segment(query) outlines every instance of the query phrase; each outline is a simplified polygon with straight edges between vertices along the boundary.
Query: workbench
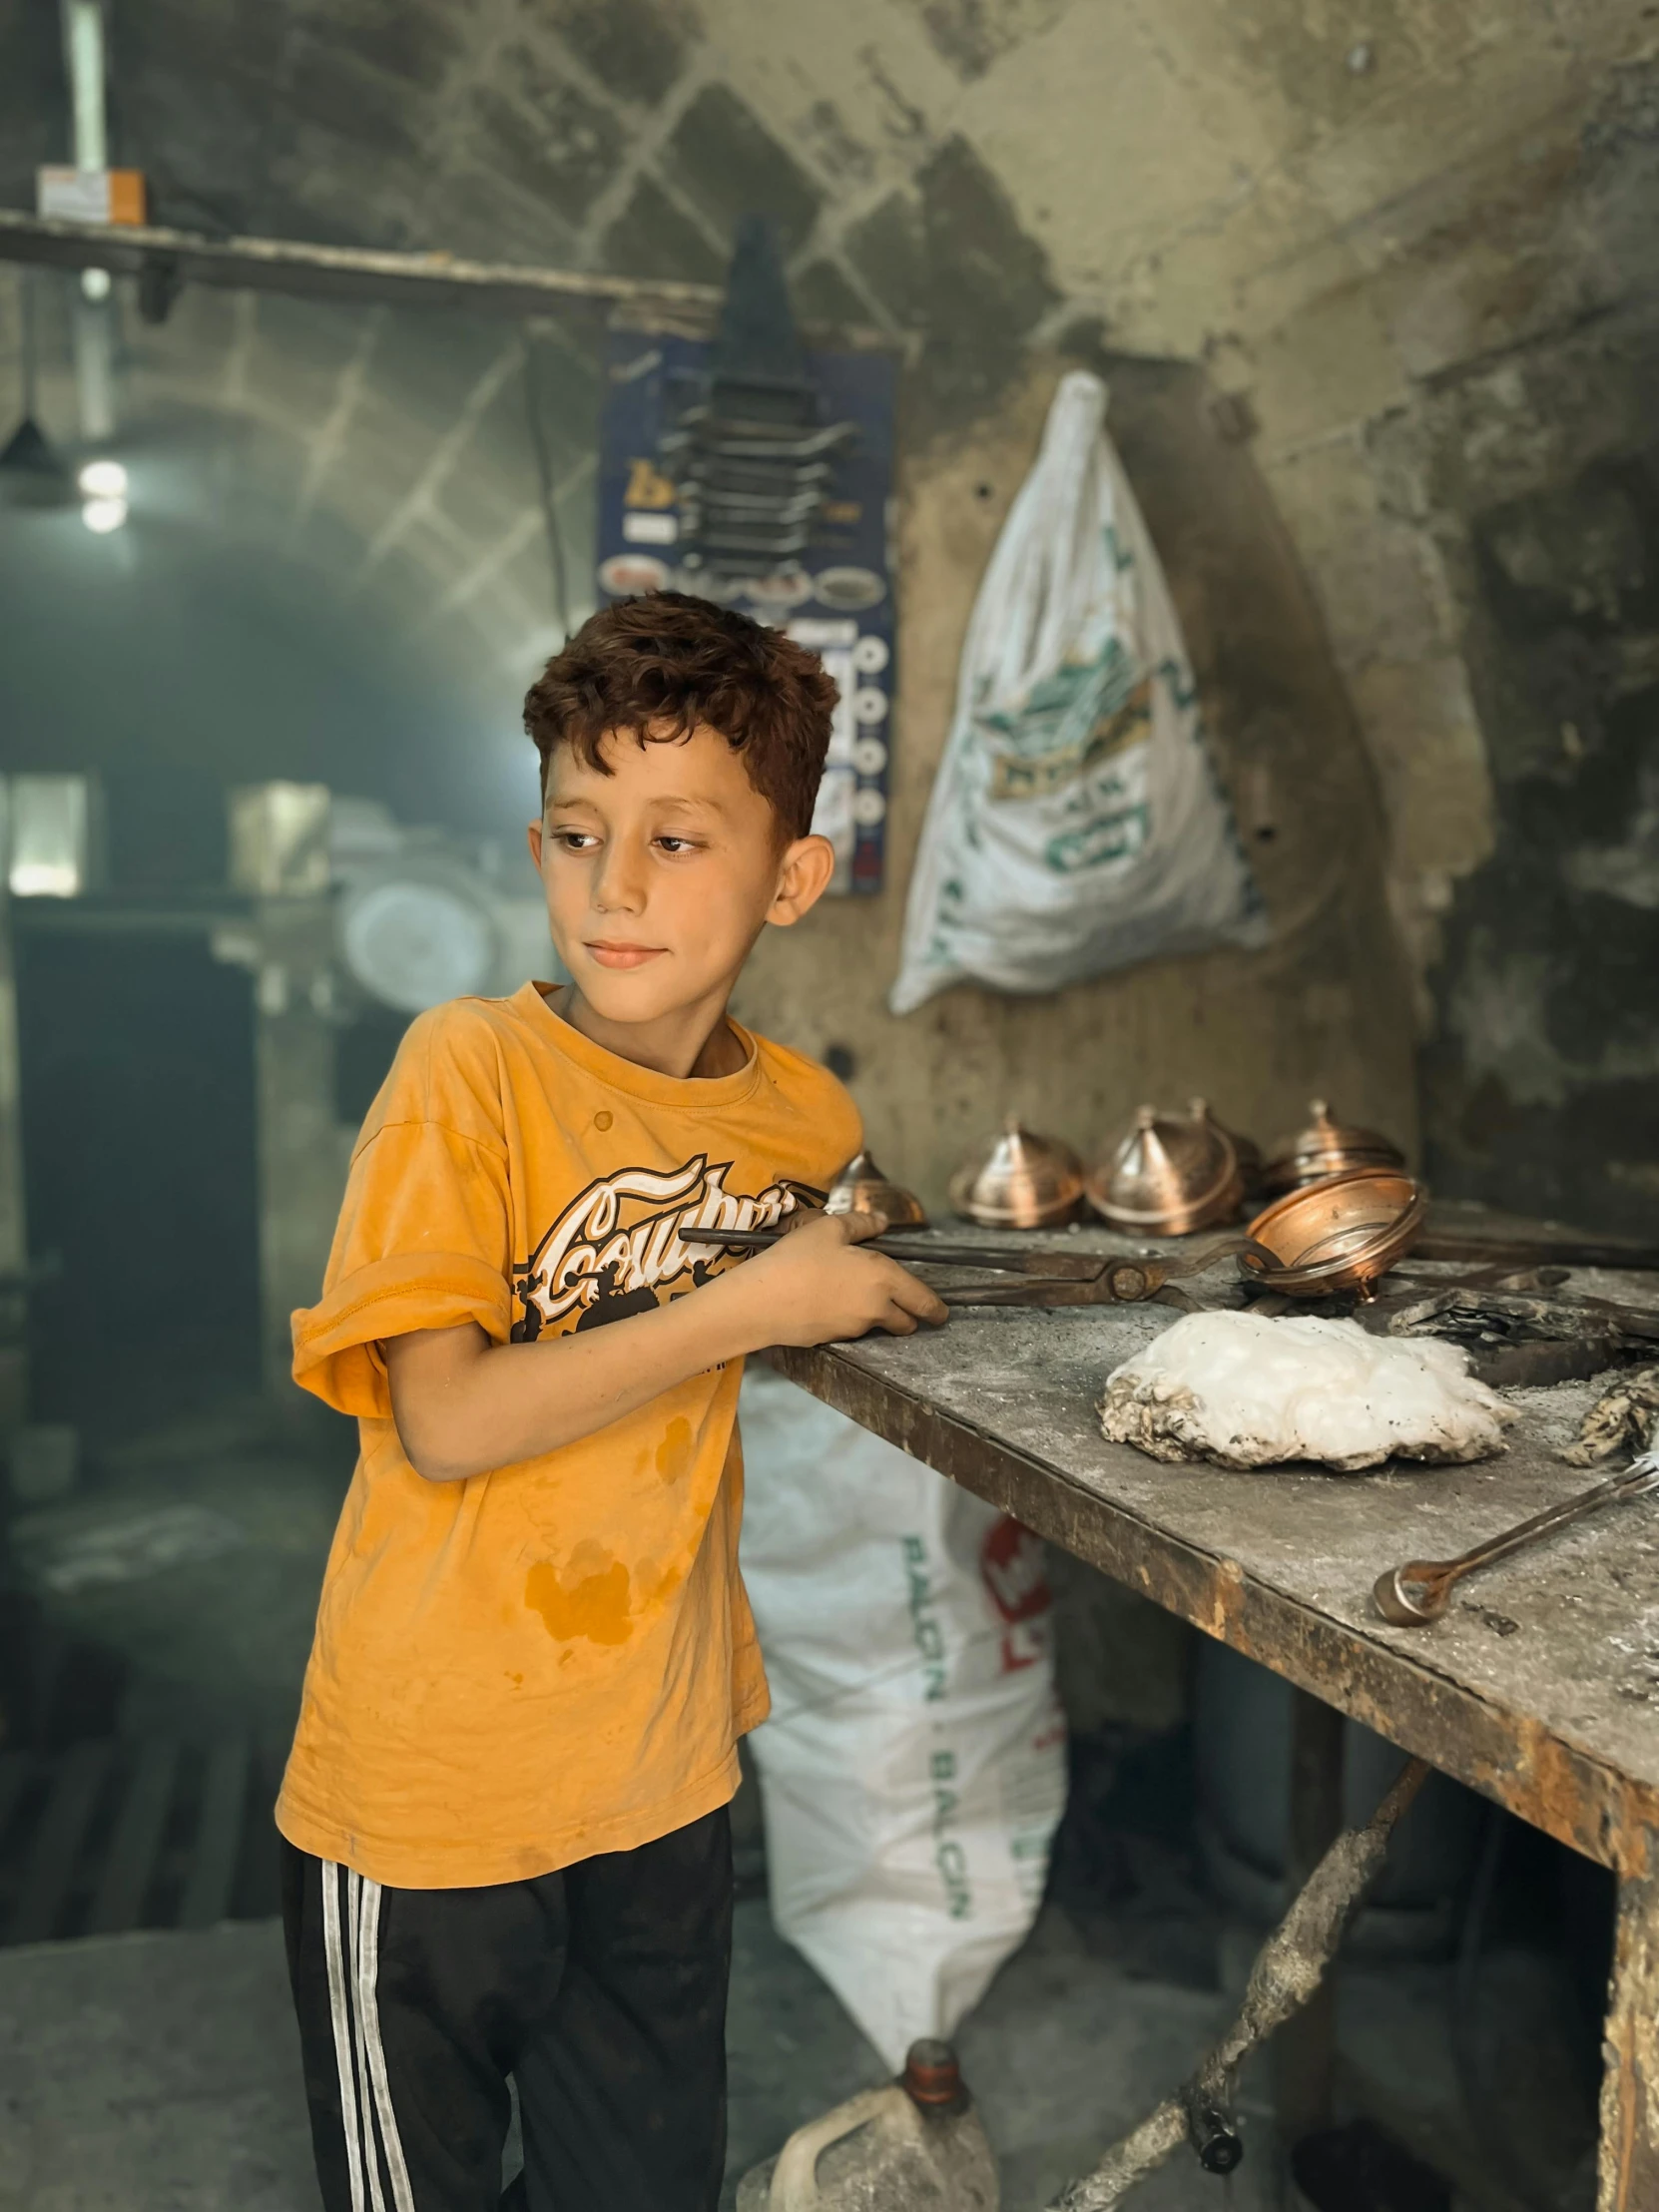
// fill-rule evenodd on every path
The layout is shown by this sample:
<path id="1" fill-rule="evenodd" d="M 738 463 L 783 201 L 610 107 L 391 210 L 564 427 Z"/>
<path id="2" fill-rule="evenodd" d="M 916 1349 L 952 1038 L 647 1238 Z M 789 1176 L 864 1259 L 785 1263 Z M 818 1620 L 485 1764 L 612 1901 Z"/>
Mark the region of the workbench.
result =
<path id="1" fill-rule="evenodd" d="M 1348 1715 L 1617 1875 L 1617 1943 L 1606 2026 L 1597 2212 L 1659 2212 L 1659 1497 L 1611 1509 L 1461 1585 L 1446 1618 L 1430 1628 L 1390 1629 L 1371 1605 L 1377 1575 L 1407 1558 L 1444 1559 L 1600 1478 L 1557 1456 L 1600 1387 L 1588 1381 L 1507 1393 L 1519 1414 L 1502 1457 L 1462 1467 L 1394 1463 L 1373 1474 L 1341 1475 L 1305 1468 L 1237 1473 L 1207 1464 L 1168 1465 L 1102 1438 L 1095 1409 L 1109 1372 L 1180 1317 L 1163 1304 L 1081 1309 L 958 1311 L 943 1330 L 768 1355 L 783 1376 L 1085 1561 L 1287 1679 L 1298 1691 L 1303 1841 L 1322 1789 L 1331 1820 L 1339 1801 L 1320 1759 Z M 1657 1279 L 1583 1271 L 1567 1287 L 1652 1305 Z M 1128 1250 L 1106 1231 L 1083 1230 L 1082 1249 Z M 1219 1276 L 1218 1304 L 1241 1297 Z"/>

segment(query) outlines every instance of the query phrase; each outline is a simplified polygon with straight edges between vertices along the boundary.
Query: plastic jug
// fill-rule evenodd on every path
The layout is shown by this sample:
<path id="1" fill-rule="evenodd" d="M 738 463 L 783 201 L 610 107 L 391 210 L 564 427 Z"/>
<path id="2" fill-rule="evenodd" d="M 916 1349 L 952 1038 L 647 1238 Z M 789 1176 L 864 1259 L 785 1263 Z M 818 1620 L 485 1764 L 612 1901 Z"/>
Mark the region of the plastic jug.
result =
<path id="1" fill-rule="evenodd" d="M 999 2212 L 997 2165 L 950 2046 L 934 2039 L 912 2043 L 899 2079 L 864 2092 L 795 2132 L 777 2158 L 752 2170 L 739 2186 L 736 2212 Z"/>

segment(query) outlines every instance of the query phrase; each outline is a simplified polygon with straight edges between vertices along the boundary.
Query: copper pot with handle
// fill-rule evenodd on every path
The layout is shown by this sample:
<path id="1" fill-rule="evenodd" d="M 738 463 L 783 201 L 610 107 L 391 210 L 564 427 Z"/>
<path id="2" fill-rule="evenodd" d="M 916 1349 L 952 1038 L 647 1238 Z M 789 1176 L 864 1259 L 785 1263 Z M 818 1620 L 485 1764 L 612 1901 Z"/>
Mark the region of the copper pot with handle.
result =
<path id="1" fill-rule="evenodd" d="M 1363 1167 L 1325 1178 L 1281 1198 L 1251 1221 L 1249 1235 L 1254 1244 L 1270 1253 L 1277 1264 L 1270 1273 L 1249 1252 L 1240 1256 L 1241 1269 L 1275 1292 L 1294 1297 L 1318 1298 L 1348 1291 L 1372 1299 L 1377 1281 L 1414 1248 L 1426 1217 L 1427 1195 L 1423 1187 L 1398 1169 Z"/>

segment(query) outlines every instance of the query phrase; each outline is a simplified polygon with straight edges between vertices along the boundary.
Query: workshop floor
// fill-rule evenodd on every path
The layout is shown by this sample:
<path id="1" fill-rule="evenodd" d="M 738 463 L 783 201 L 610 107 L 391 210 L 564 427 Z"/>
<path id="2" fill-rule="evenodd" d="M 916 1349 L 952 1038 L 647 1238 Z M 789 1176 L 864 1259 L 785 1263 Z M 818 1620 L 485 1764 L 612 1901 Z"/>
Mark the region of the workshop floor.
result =
<path id="1" fill-rule="evenodd" d="M 164 1730 L 198 1743 L 241 1729 L 252 1747 L 248 1844 L 228 1926 L 198 1930 L 151 1926 L 117 1936 L 79 1936 L 85 1912 L 66 1891 L 58 1941 L 4 1946 L 5 1867 L 0 1870 L 0 2212 L 315 2212 L 281 1958 L 262 1806 L 290 1723 L 320 1567 L 349 1460 L 336 1429 L 277 1428 L 246 1405 L 222 1405 L 137 1438 L 105 1437 L 76 1496 L 12 1516 L 9 1577 L 51 1665 L 24 1667 L 11 1694 L 12 1736 L 49 1756 L 54 1738 L 106 1728 L 121 1747 Z M 957 2038 L 1003 2168 L 1004 2212 L 1034 2212 L 1184 2074 L 1236 1999 L 1257 1936 L 1225 1924 L 1192 1885 L 1189 1862 L 1167 1837 L 1129 1829 L 1105 1845 L 1113 1871 L 1093 1896 L 1088 1877 L 1121 1796 L 1090 1810 L 1036 1930 Z M 879 2060 L 812 1969 L 777 1937 L 767 1916 L 750 1790 L 739 1797 L 743 1874 L 731 2017 L 730 2185 L 804 2121 L 883 2074 Z M 1526 2212 L 1474 2141 L 1461 2110 L 1450 2032 L 1448 1965 L 1349 1969 L 1343 1994 L 1342 2100 L 1377 2117 L 1457 2183 L 1459 2212 Z M 1501 2023 L 1484 2070 L 1508 2088 L 1498 2123 L 1539 2146 L 1532 2163 L 1561 2212 L 1586 2202 L 1581 2089 L 1566 2081 L 1555 2024 L 1560 1998 L 1546 1960 L 1517 1947 L 1486 1960 L 1487 2016 Z M 1255 2150 L 1234 2180 L 1219 2185 L 1184 2155 L 1134 2198 L 1151 2212 L 1266 2212 L 1273 2202 L 1263 2080 L 1247 2076 L 1243 2112 Z M 149 1919 L 166 1918 L 167 1882 L 157 1879 Z"/>
<path id="2" fill-rule="evenodd" d="M 316 2212 L 278 1926 L 260 1921 L 198 1933 L 149 1933 L 0 1951 L 0 2212 Z M 1226 2009 L 1222 1997 L 1130 1978 L 1095 1955 L 1063 1914 L 1050 1913 L 959 2036 L 963 2061 L 1002 2165 L 1004 2212 L 1036 2212 L 1185 2071 Z M 815 1973 L 777 1938 L 759 1900 L 741 1905 L 731 2020 L 731 2196 L 738 2177 L 804 2120 L 882 2075 L 879 2062 Z M 1487 2177 L 1454 2107 L 1441 1969 L 1351 1979 L 1344 2038 L 1347 2083 L 1460 2180 L 1458 2212 L 1510 2212 L 1515 2202 Z M 1266 2212 L 1274 2204 L 1257 2085 L 1245 2104 L 1259 2139 L 1238 2175 L 1220 2185 L 1183 2155 L 1135 2196 L 1146 2212 Z"/>

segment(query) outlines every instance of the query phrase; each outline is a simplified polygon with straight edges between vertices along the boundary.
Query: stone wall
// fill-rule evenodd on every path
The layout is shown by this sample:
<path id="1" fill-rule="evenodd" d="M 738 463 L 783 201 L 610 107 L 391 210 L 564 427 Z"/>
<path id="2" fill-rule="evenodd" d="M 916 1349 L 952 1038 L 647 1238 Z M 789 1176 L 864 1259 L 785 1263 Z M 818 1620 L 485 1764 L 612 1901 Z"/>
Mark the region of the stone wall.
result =
<path id="1" fill-rule="evenodd" d="M 905 648 L 895 847 L 900 864 L 947 711 L 952 657 L 972 584 L 1058 356 L 1100 351 L 1201 367 L 1183 460 L 1194 485 L 1212 462 L 1206 422 L 1249 433 L 1253 542 L 1281 545 L 1282 656 L 1255 659 L 1222 727 L 1232 766 L 1273 771 L 1284 846 L 1260 857 L 1295 925 L 1254 962 L 1188 961 L 1028 1007 L 959 992 L 893 1034 L 880 1014 L 900 884 L 871 912 L 839 911 L 756 972 L 754 1009 L 807 1043 L 843 1042 L 862 1060 L 872 1127 L 907 1172 L 932 1180 L 970 1118 L 950 1097 L 1048 1091 L 1048 1071 L 1066 1069 L 1078 1128 L 1190 1081 L 1270 1129 L 1319 1071 L 1349 1109 L 1409 1130 L 1399 963 L 1372 919 L 1383 886 L 1423 1043 L 1429 1160 L 1443 1185 L 1615 1221 L 1659 1221 L 1648 1097 L 1659 1051 L 1651 1005 L 1650 436 L 1645 423 L 1656 207 L 1655 11 L 1632 0 L 1385 0 L 1367 10 L 1275 0 L 844 0 L 834 11 L 779 0 L 153 0 L 112 12 L 116 151 L 149 171 L 163 221 L 695 276 L 718 275 L 736 213 L 760 205 L 780 219 L 803 311 L 881 325 L 912 349 L 906 396 Z M 325 540 L 366 597 L 509 699 L 555 630 L 545 525 L 524 442 L 522 332 L 439 336 L 410 316 L 189 299 L 163 333 L 134 333 L 133 374 L 199 397 L 256 430 L 263 474 L 288 490 L 304 550 Z M 0 3 L 0 200 L 26 203 L 32 162 L 61 154 L 59 60 L 47 10 Z M 567 333 L 529 338 L 559 436 L 556 512 L 579 547 L 590 497 L 592 364 Z M 1348 699 L 1329 710 L 1329 781 L 1304 802 L 1313 738 L 1276 735 L 1274 684 L 1324 699 L 1327 646 L 1292 608 L 1301 564 Z M 1330 912 L 1316 898 L 1329 805 L 1343 818 L 1347 866 Z M 1223 598 L 1171 566 L 1189 609 Z"/>
<path id="2" fill-rule="evenodd" d="M 1659 448 L 1653 400 L 1659 388 L 1659 315 L 1647 304 L 1480 369 L 1436 394 L 1409 435 L 1381 441 L 1384 452 L 1406 444 L 1432 500 L 1467 615 L 1464 645 L 1493 794 L 1491 853 L 1456 885 L 1433 982 L 1438 1016 L 1421 1057 L 1430 1171 L 1442 1185 L 1568 1219 L 1659 1230 L 1659 1139 L 1655 1111 L 1659 1042 Z"/>
<path id="3" fill-rule="evenodd" d="M 1385 903 L 1377 785 L 1312 598 L 1249 447 L 1228 436 L 1230 419 L 1201 369 L 1088 353 L 1111 387 L 1113 429 L 1166 564 L 1252 864 L 1275 922 L 1272 946 L 1146 963 L 1054 996 L 1018 998 L 971 989 L 950 990 L 899 1020 L 884 1011 L 884 991 L 896 967 L 904 882 L 950 713 L 962 635 L 988 554 L 1031 460 L 1061 362 L 1039 354 L 984 421 L 948 442 L 902 438 L 901 601 L 889 860 L 893 888 L 878 900 L 825 902 L 800 929 L 766 937 L 739 987 L 739 1015 L 823 1055 L 840 1046 L 880 1164 L 939 1208 L 950 1169 L 1010 1110 L 1092 1154 L 1126 1125 L 1139 1101 L 1209 1096 L 1224 1121 L 1271 1138 L 1298 1125 L 1318 1090 L 1415 1143 L 1409 982 Z"/>

